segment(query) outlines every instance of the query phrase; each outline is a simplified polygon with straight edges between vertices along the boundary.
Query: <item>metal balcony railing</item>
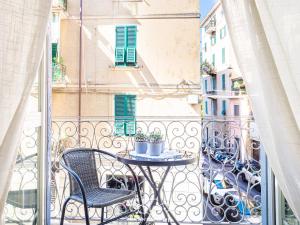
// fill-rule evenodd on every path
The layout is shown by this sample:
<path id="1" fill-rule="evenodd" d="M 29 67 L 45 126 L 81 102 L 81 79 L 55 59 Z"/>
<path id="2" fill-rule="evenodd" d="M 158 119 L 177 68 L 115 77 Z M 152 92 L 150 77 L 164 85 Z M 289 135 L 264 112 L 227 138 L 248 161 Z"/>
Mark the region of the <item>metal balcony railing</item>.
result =
<path id="1" fill-rule="evenodd" d="M 214 89 L 216 90 L 208 90 L 204 92 L 204 95 L 220 96 L 225 97 L 223 96 L 228 97 L 237 97 L 246 95 L 246 91 L 244 90 L 230 90 L 232 91 L 224 90 L 218 90 Z"/>
<path id="2" fill-rule="evenodd" d="M 166 148 L 191 151 L 198 154 L 197 164 L 172 168 L 170 174 L 162 191 L 164 201 L 169 205 L 171 210 L 181 224 L 190 223 L 196 224 L 205 223 L 230 223 L 257 224 L 261 223 L 261 194 L 260 185 L 261 181 L 259 159 L 260 144 L 258 134 L 254 145 L 251 139 L 255 134 L 250 125 L 254 120 L 248 118 L 232 117 L 225 120 L 221 118 L 177 117 L 147 117 L 135 119 L 136 131 L 140 130 L 147 134 L 155 130 L 163 133 Z M 69 183 L 66 175 L 58 163 L 59 156 L 66 148 L 79 147 L 91 147 L 105 150 L 113 153 L 122 150 L 133 150 L 133 136 L 115 136 L 115 118 L 103 118 L 83 119 L 79 122 L 75 119 L 54 119 L 52 123 L 52 158 L 51 179 L 56 186 L 55 191 L 52 195 L 51 216 L 53 220 L 60 218 L 62 204 L 69 191 Z M 98 169 L 101 174 L 101 184 L 106 187 L 124 188 L 133 186 L 130 182 L 130 173 L 120 164 L 106 164 Z M 138 175 L 146 210 L 149 206 L 153 193 L 136 166 L 135 171 Z M 83 209 L 81 205 L 72 202 L 71 208 L 66 215 L 68 219 L 81 221 L 83 217 Z M 117 205 L 106 210 L 106 215 L 110 217 L 137 204 L 137 200 L 121 205 Z M 157 206 L 150 217 L 153 222 L 166 222 L 162 210 Z M 100 218 L 101 211 L 94 210 L 90 213 L 91 219 L 96 220 Z M 153 176 L 157 180 L 161 179 L 163 168 L 157 168 Z M 140 215 L 138 214 L 125 220 L 131 221 L 140 220 Z"/>
<path id="3" fill-rule="evenodd" d="M 205 32 L 209 33 L 210 34 L 216 31 L 216 20 L 217 19 L 214 18 L 210 19 L 210 20 L 205 27 Z"/>

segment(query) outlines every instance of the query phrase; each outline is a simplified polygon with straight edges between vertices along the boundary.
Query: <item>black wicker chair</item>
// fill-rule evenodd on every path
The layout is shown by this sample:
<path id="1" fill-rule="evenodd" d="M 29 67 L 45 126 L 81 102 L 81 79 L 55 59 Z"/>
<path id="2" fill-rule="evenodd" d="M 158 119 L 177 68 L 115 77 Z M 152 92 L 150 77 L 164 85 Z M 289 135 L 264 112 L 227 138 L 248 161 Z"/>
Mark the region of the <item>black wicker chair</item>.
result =
<path id="1" fill-rule="evenodd" d="M 120 214 L 120 215 L 110 219 L 104 220 L 104 211 L 105 207 L 128 200 L 135 198 L 136 194 L 134 191 L 110 188 L 101 188 L 99 184 L 97 171 L 95 154 L 102 154 L 114 160 L 116 156 L 103 150 L 83 148 L 66 150 L 62 155 L 62 160 L 60 160 L 62 167 L 68 171 L 70 183 L 70 196 L 65 201 L 63 205 L 60 225 L 63 225 L 66 207 L 68 202 L 71 200 L 82 203 L 84 207 L 86 225 L 90 225 L 89 218 L 88 208 L 101 208 L 101 223 L 98 225 L 103 225 L 137 212 L 141 209 L 142 217 L 144 216 L 140 192 L 138 191 L 138 197 L 140 208 L 136 209 Z M 139 186 L 137 178 L 135 174 L 130 166 L 124 165 L 131 171 L 137 190 L 139 190 Z"/>

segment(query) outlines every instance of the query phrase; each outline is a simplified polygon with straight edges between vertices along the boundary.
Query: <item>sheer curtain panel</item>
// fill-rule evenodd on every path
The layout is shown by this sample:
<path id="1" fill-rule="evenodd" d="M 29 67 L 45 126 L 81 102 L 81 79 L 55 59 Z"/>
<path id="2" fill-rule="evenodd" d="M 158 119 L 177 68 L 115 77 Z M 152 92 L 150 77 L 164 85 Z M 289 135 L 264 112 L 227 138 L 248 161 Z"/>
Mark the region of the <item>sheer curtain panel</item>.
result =
<path id="1" fill-rule="evenodd" d="M 300 136 L 299 128 L 300 126 L 300 64 L 299 60 L 300 44 L 300 0 L 222 0 L 225 15 L 232 43 L 237 59 L 238 63 L 243 75 L 252 106 L 254 115 L 261 137 L 263 145 L 268 157 L 271 167 L 286 198 L 298 219 L 300 219 Z"/>
<path id="2" fill-rule="evenodd" d="M 46 33 L 51 4 L 51 0 L 0 0 L 0 76 L 0 134 L 0 218 L 3 218 L 3 211 L 10 182 L 10 179 L 14 165 L 20 136 L 26 109 L 26 103 L 31 90 L 42 54 L 44 41 Z M 3 219 L 0 219 L 0 224 L 4 224 Z"/>

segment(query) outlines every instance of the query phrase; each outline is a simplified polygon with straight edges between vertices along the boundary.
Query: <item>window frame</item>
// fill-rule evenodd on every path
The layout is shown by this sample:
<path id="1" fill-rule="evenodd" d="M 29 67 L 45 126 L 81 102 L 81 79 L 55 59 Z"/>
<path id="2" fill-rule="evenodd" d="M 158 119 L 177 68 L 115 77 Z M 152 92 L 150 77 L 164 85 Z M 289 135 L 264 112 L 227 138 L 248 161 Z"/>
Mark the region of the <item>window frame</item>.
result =
<path id="1" fill-rule="evenodd" d="M 126 25 L 119 25 L 115 27 L 115 67 L 136 67 L 137 65 L 137 35 L 138 31 L 137 29 L 137 25 L 133 24 L 128 24 Z M 117 46 L 118 41 L 117 30 L 121 28 L 125 29 L 124 30 L 124 46 Z M 133 45 L 129 45 L 129 37 L 128 33 L 130 28 L 134 28 L 134 33 L 133 33 L 135 40 L 134 38 L 134 43 Z M 121 61 L 118 60 L 117 52 L 122 52 L 119 50 L 123 50 L 122 57 L 123 57 Z M 130 58 L 128 55 L 130 52 Z M 131 59 L 130 61 L 127 59 Z"/>
<path id="2" fill-rule="evenodd" d="M 227 108 L 226 110 L 227 107 L 227 103 L 226 100 L 222 100 L 222 109 L 221 114 L 222 116 L 226 116 L 227 112 Z"/>
<path id="3" fill-rule="evenodd" d="M 114 116 L 115 120 L 114 127 L 114 135 L 117 136 L 134 136 L 136 133 L 136 95 L 126 94 L 115 94 L 114 97 Z M 125 115 L 117 115 L 117 111 L 116 100 L 117 97 L 123 97 L 124 99 L 123 105 L 124 109 L 123 110 Z M 128 115 L 129 109 L 128 111 L 129 99 L 131 102 L 133 98 L 134 102 L 134 111 L 133 115 Z M 133 132 L 129 131 L 133 128 Z M 117 126 L 122 125 L 122 128 Z M 132 109 L 129 111 L 133 111 Z"/>
<path id="4" fill-rule="evenodd" d="M 221 76 L 221 80 L 222 90 L 226 90 L 226 78 L 225 74 L 222 74 Z"/>
<path id="5" fill-rule="evenodd" d="M 222 64 L 225 64 L 226 60 L 226 51 L 224 46 L 222 49 Z"/>

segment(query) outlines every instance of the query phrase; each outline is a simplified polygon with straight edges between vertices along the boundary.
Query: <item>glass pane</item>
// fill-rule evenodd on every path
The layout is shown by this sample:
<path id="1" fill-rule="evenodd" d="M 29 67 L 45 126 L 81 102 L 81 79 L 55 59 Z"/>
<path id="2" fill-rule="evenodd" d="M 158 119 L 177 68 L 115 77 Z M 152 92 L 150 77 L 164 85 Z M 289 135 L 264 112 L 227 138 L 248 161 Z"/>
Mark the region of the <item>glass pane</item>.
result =
<path id="1" fill-rule="evenodd" d="M 6 221 L 7 224 L 32 224 L 37 218 L 37 190 L 38 186 L 37 159 L 37 155 L 39 143 L 39 134 L 40 128 L 25 128 L 23 133 L 16 161 L 16 165 L 13 172 L 11 184 L 11 187 L 9 191 L 5 209 Z"/>
<path id="2" fill-rule="evenodd" d="M 40 128 L 41 124 L 40 101 L 40 87 L 39 76 L 36 77 L 29 99 L 26 118 L 24 122 L 24 125 L 16 160 L 16 164 L 13 171 L 10 189 L 8 195 L 5 208 L 5 220 L 6 224 L 20 224 L 24 225 L 31 224 L 37 224 L 38 214 L 38 186 L 39 188 L 38 179 L 38 158 L 40 150 Z"/>
<path id="3" fill-rule="evenodd" d="M 293 212 L 289 206 L 286 200 L 287 199 L 284 199 L 284 203 L 283 208 L 284 206 L 283 213 L 283 224 L 286 225 L 300 225 L 299 221 L 298 221 Z"/>

